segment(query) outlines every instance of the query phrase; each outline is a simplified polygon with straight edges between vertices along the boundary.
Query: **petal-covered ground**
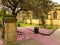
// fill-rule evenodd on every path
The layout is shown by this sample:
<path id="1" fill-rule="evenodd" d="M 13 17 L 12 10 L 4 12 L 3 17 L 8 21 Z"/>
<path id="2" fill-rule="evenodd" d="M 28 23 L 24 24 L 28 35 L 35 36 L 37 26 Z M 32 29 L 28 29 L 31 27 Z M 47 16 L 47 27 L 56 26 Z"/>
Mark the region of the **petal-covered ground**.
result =
<path id="1" fill-rule="evenodd" d="M 37 34 L 34 33 L 34 27 L 19 27 L 17 28 L 19 30 L 17 31 L 18 33 L 17 33 L 17 39 L 18 41 L 22 42 L 20 43 L 21 45 L 30 45 L 31 44 L 32 45 L 32 43 L 37 43 L 37 44 L 34 45 L 38 45 L 40 43 L 44 45 L 60 45 L 60 29 L 58 29 L 55 31 L 54 32 L 52 30 L 44 29 L 43 28 L 42 29 L 39 29 L 39 33 Z M 3 45 L 4 44 L 2 38 L 0 38 L 0 45 Z M 42 35 L 42 34 L 49 34 L 52 33 L 51 35 L 48 35 L 48 36 L 47 35 Z M 33 39 L 29 41 L 27 39 Z M 24 42 L 24 40 L 27 40 Z M 25 43 L 27 41 L 28 43 Z M 42 34 L 39 34 L 42 33 Z M 36 41 L 34 42 L 34 41 Z M 38 43 L 38 42 L 40 42 Z M 53 33 L 52 32 L 53 32 Z M 24 43 L 24 44 L 23 43 Z"/>
<path id="2" fill-rule="evenodd" d="M 50 35 L 49 36 L 43 35 L 42 34 L 36 34 L 33 32 L 34 31 L 34 28 L 33 27 L 20 27 L 18 28 L 18 31 L 22 32 L 23 34 L 22 34 L 23 36 L 22 37 L 24 37 L 24 38 L 21 38 L 18 36 L 18 38 L 17 39 L 21 41 L 22 40 L 31 38 L 33 39 L 40 42 L 41 43 L 45 45 L 60 45 L 60 29 L 58 29 L 54 32 L 52 30 L 47 30 L 47 29 L 39 29 L 39 32 L 44 33 L 44 34 L 50 34 L 52 31 L 53 33 Z M 21 36 L 21 35 L 20 36 Z"/>

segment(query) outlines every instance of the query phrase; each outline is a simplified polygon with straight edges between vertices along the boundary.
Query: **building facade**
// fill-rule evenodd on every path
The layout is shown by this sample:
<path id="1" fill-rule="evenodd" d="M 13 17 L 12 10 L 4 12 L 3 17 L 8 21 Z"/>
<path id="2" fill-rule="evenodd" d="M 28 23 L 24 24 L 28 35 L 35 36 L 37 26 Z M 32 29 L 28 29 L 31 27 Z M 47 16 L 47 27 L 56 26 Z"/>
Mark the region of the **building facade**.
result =
<path id="1" fill-rule="evenodd" d="M 45 16 L 45 19 L 46 25 L 55 25 L 60 26 L 60 5 L 55 5 L 53 9 L 49 12 L 48 11 L 48 15 Z M 33 11 L 30 10 L 26 12 L 24 11 L 20 11 L 20 13 L 18 13 L 17 18 L 18 22 L 21 22 L 22 21 L 26 23 L 39 24 L 39 20 L 40 22 L 41 25 L 41 21 L 40 21 L 37 16 L 34 15 Z M 36 17 L 38 18 L 34 18 Z"/>

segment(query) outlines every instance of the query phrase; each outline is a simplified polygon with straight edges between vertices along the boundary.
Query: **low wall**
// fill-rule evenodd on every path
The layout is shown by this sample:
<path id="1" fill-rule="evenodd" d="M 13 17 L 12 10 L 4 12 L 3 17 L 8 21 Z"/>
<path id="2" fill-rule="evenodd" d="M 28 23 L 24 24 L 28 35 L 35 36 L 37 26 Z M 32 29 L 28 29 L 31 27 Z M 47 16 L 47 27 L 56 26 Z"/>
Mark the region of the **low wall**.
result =
<path id="1" fill-rule="evenodd" d="M 39 24 L 39 22 L 40 21 L 40 25 L 41 23 L 41 21 L 39 20 L 37 19 L 33 19 L 32 22 L 32 24 Z M 27 23 L 30 23 L 30 20 L 28 18 Z"/>

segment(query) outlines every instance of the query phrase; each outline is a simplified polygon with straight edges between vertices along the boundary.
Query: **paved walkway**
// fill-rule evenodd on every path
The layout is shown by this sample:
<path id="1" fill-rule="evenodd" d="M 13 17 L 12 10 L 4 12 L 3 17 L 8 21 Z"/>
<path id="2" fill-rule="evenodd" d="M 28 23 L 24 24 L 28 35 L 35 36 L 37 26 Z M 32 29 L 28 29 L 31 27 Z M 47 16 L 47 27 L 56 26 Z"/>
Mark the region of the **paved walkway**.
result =
<path id="1" fill-rule="evenodd" d="M 44 28 L 40 29 L 39 30 L 40 33 L 39 34 L 36 34 L 32 31 L 34 31 L 34 27 L 19 27 L 18 28 L 17 27 L 18 31 L 17 35 L 18 34 L 17 36 L 17 40 L 20 41 L 20 45 L 31 45 L 29 44 L 33 45 L 60 45 L 60 29 L 57 29 L 55 32 L 50 35 L 49 36 L 40 34 L 41 33 L 48 34 L 49 34 L 54 31 L 51 30 L 43 29 Z M 0 39 L 0 45 L 3 45 L 3 42 L 1 38 Z M 41 44 L 39 44 L 39 43 L 40 43 Z"/>
<path id="2" fill-rule="evenodd" d="M 20 36 L 20 37 L 18 36 L 18 38 L 17 38 L 19 41 L 31 38 L 37 41 L 39 41 L 41 43 L 45 45 L 60 45 L 60 29 L 57 29 L 54 33 L 51 34 L 50 36 L 42 35 L 42 34 L 34 34 L 33 30 L 34 30 L 33 27 L 24 27 L 24 28 L 22 28 L 20 27 L 20 28 L 18 28 L 18 31 L 23 32 L 23 34 L 25 38 L 23 38 L 23 36 Z M 52 32 L 52 30 L 42 29 L 39 30 L 41 33 L 45 33 L 45 34 L 51 33 Z M 21 38 L 22 37 L 22 38 Z"/>

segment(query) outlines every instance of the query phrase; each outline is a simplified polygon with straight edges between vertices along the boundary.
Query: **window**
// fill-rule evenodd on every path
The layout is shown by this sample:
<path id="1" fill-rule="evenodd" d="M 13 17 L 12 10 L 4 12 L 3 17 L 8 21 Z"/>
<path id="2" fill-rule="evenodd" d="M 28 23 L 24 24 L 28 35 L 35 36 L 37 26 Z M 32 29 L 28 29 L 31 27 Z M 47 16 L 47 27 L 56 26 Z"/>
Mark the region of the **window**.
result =
<path id="1" fill-rule="evenodd" d="M 57 19 L 57 12 L 55 12 L 57 11 L 53 12 L 53 19 Z"/>

